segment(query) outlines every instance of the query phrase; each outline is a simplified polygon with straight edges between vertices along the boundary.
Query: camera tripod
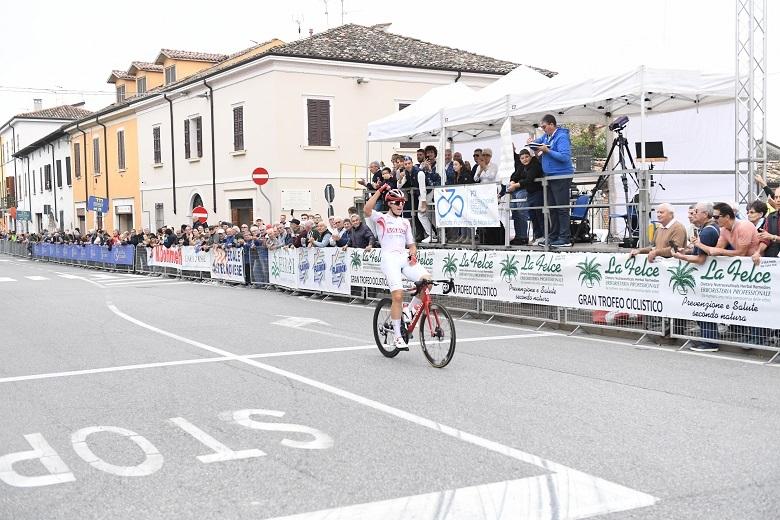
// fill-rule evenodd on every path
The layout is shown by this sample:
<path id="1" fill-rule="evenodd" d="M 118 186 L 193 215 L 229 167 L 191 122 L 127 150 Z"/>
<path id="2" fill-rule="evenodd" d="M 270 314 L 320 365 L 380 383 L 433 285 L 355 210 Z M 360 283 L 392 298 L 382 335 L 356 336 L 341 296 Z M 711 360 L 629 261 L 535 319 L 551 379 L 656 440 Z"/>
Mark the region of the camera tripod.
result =
<path id="1" fill-rule="evenodd" d="M 628 145 L 628 139 L 621 133 L 625 126 L 618 127 L 613 129 L 610 125 L 610 129 L 617 133 L 617 137 L 614 139 L 602 169 L 602 173 L 607 170 L 611 158 L 616 149 L 618 150 L 618 161 L 613 170 L 617 169 L 619 165 L 621 170 L 626 170 L 626 155 L 632 169 L 636 169 L 635 163 Z M 632 212 L 630 209 L 628 179 L 627 173 L 623 172 L 621 177 L 626 203 L 626 223 L 629 233 L 629 240 L 635 241 L 635 234 L 638 230 L 638 222 L 635 222 L 637 211 Z M 591 207 L 596 194 L 604 185 L 607 181 L 608 175 L 601 174 L 598 179 L 590 194 L 587 206 Z M 587 223 L 584 219 L 580 223 L 576 235 L 577 237 L 582 231 L 582 227 Z M 638 181 L 632 176 L 633 183 L 638 187 Z"/>

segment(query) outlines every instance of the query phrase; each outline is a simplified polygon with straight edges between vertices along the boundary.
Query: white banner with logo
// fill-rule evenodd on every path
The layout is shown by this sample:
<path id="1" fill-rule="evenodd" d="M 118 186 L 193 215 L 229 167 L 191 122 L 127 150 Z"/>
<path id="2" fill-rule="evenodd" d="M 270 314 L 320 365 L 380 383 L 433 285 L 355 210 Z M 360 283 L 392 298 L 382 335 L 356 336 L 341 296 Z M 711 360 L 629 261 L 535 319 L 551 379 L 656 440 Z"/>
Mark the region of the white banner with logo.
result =
<path id="1" fill-rule="evenodd" d="M 269 283 L 293 289 L 298 289 L 298 262 L 299 250 L 285 247 L 269 250 L 268 260 L 269 262 Z"/>
<path id="2" fill-rule="evenodd" d="M 237 282 L 245 282 L 245 267 L 243 261 L 243 248 L 212 248 L 211 278 L 221 280 Z"/>
<path id="3" fill-rule="evenodd" d="M 209 251 L 196 250 L 193 246 L 181 246 L 182 256 L 182 269 L 191 271 L 210 272 L 212 263 L 211 254 Z"/>
<path id="4" fill-rule="evenodd" d="M 648 315 L 772 328 L 777 322 L 777 313 L 780 308 L 780 290 L 774 280 L 780 279 L 780 259 L 766 258 L 756 267 L 749 258 L 710 258 L 702 267 L 672 259 L 659 259 L 650 263 L 646 255 L 631 256 L 627 253 L 573 253 L 497 251 L 441 250 L 420 250 L 421 261 L 436 279 L 454 278 L 456 286 L 453 296 L 594 310 L 593 321 L 601 324 L 621 316 L 628 318 Z M 354 286 L 387 288 L 380 267 L 381 251 L 350 250 L 351 281 Z"/>
<path id="5" fill-rule="evenodd" d="M 434 201 L 437 227 L 500 227 L 500 218 L 497 193 L 497 184 L 470 184 L 466 185 L 456 185 L 434 188 Z"/>
<path id="6" fill-rule="evenodd" d="M 297 288 L 305 290 L 316 291 L 349 295 L 351 291 L 351 284 L 350 269 L 348 261 L 348 251 L 335 247 L 325 248 L 297 248 L 297 271 L 298 279 Z"/>

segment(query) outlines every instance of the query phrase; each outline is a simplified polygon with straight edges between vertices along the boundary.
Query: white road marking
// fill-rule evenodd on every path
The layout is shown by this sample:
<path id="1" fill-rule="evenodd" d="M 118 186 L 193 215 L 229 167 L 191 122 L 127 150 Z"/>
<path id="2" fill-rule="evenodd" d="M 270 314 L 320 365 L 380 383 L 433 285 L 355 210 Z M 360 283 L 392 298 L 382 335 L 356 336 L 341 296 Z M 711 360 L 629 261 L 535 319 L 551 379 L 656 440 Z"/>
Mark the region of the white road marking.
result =
<path id="1" fill-rule="evenodd" d="M 88 278 L 70 274 L 66 273 L 57 272 L 59 277 L 67 279 L 82 280 L 97 286 L 101 288 L 106 288 L 99 283 L 89 279 Z"/>
<path id="2" fill-rule="evenodd" d="M 163 285 L 168 285 L 173 283 L 177 283 L 176 279 L 160 279 L 147 278 L 143 279 L 129 280 L 105 281 L 100 282 L 104 285 L 112 287 L 119 286 L 142 284 L 150 284 L 148 283 Z"/>
<path id="3" fill-rule="evenodd" d="M 653 505 L 657 501 L 656 497 L 599 478 L 554 462 L 420 416 L 318 381 L 242 356 L 238 356 L 222 349 L 178 335 L 143 322 L 120 311 L 116 306 L 109 304 L 109 309 L 118 316 L 138 326 L 159 334 L 222 356 L 235 356 L 235 360 L 318 389 L 454 438 L 558 474 L 558 478 L 548 478 L 544 481 L 548 488 L 541 490 L 533 486 L 529 487 L 528 494 L 523 497 L 526 503 L 539 503 L 539 510 L 528 512 L 533 514 L 532 518 L 581 518 Z M 588 502 L 589 506 L 578 510 L 578 516 L 571 516 L 566 509 L 559 509 L 558 505 L 563 504 L 570 508 Z"/>
<path id="4" fill-rule="evenodd" d="M 282 326 L 292 328 L 299 328 L 310 325 L 316 324 L 330 327 L 330 325 L 320 319 L 296 316 L 275 315 L 284 319 L 271 322 L 272 325 Z"/>
<path id="5" fill-rule="evenodd" d="M 163 466 L 164 458 L 153 444 L 146 438 L 130 430 L 113 426 L 93 426 L 78 430 L 72 434 L 71 439 L 74 451 L 86 462 L 96 469 L 118 476 L 131 477 L 139 477 L 151 475 L 156 472 Z M 91 434 L 109 432 L 127 438 L 142 450 L 145 455 L 143 462 L 133 466 L 120 466 L 109 463 L 99 457 L 88 447 L 87 439 Z"/>
<path id="6" fill-rule="evenodd" d="M 12 282 L 16 281 L 15 279 L 8 277 L 0 277 L 0 282 Z"/>
<path id="7" fill-rule="evenodd" d="M 129 365 L 38 374 L 0 378 L 0 384 L 7 383 L 57 378 L 125 371 L 198 364 L 239 360 L 243 358 L 251 359 L 281 357 L 369 350 L 377 348 L 374 342 L 370 344 L 346 347 L 338 347 L 274 352 L 245 355 L 236 355 L 150 363 Z M 458 343 L 468 343 L 488 341 L 496 341 L 510 339 L 520 339 L 537 336 L 541 336 L 545 334 L 522 334 L 518 335 L 498 336 L 479 338 L 464 338 L 458 339 Z M 418 346 L 420 342 L 410 342 L 409 346 Z"/>
<path id="8" fill-rule="evenodd" d="M 49 280 L 48 279 L 48 278 L 41 276 L 26 276 L 24 277 L 30 280 L 37 281 Z"/>
<path id="9" fill-rule="evenodd" d="M 332 520 L 398 519 L 405 518 L 447 520 L 538 520 L 543 519 L 570 520 L 590 517 L 594 515 L 627 510 L 653 504 L 647 503 L 636 505 L 635 491 L 604 481 L 608 486 L 593 487 L 590 478 L 582 478 L 561 473 L 543 475 L 399 498 L 274 518 L 268 520 Z"/>

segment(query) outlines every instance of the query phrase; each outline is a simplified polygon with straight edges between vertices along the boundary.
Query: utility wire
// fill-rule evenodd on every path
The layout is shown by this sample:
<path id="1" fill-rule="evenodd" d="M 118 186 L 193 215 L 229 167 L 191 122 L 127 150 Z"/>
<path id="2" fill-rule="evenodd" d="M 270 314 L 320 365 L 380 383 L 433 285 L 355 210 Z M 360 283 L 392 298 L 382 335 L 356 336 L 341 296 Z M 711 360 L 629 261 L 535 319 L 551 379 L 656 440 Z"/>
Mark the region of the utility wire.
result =
<path id="1" fill-rule="evenodd" d="M 67 89 L 47 88 L 25 87 L 20 87 L 0 85 L 0 91 L 11 92 L 47 93 L 64 94 L 104 95 L 115 95 L 115 92 L 107 91 L 99 91 L 83 90 Z"/>

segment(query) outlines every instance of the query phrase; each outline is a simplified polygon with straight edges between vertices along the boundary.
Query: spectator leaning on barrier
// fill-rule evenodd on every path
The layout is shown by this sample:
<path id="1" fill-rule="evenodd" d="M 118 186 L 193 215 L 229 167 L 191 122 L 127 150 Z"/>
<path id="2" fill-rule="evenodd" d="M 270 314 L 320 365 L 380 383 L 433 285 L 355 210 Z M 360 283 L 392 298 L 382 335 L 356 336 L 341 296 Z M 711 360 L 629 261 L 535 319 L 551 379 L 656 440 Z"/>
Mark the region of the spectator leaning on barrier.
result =
<path id="1" fill-rule="evenodd" d="M 698 237 L 699 245 L 704 245 L 714 247 L 718 242 L 720 235 L 720 228 L 713 218 L 713 204 L 706 202 L 701 202 L 695 205 L 692 223 L 694 225 L 693 238 Z M 693 245 L 689 252 L 684 252 L 681 250 L 672 253 L 672 257 L 694 264 L 703 265 L 709 255 L 697 245 Z"/>
<path id="2" fill-rule="evenodd" d="M 352 227 L 349 246 L 357 248 L 365 248 L 369 249 L 373 247 L 375 243 L 375 238 L 373 234 L 366 224 L 362 222 L 362 221 L 358 215 L 351 215 L 350 219 Z"/>
<path id="3" fill-rule="evenodd" d="M 758 249 L 753 255 L 753 260 L 757 265 L 760 261 L 760 257 L 777 257 L 780 252 L 780 215 L 778 211 L 774 211 L 766 217 L 762 229 L 758 234 L 760 242 Z M 780 187 L 774 190 L 773 199 L 780 202 Z"/>
<path id="4" fill-rule="evenodd" d="M 319 248 L 328 247 L 330 244 L 330 233 L 325 222 L 321 221 L 317 224 L 317 238 L 309 242 L 309 247 L 315 247 Z"/>
<path id="5" fill-rule="evenodd" d="M 536 154 L 540 157 L 544 173 L 549 179 L 547 189 L 547 203 L 551 206 L 569 206 L 570 198 L 571 178 L 557 179 L 555 177 L 570 175 L 574 170 L 571 160 L 571 143 L 568 129 L 557 127 L 557 121 L 553 115 L 549 114 L 542 117 L 539 127 L 544 131 L 544 135 L 535 139 L 529 138 L 528 143 L 537 143 Z M 550 220 L 549 245 L 557 247 L 571 247 L 570 212 L 568 207 L 549 209 Z M 542 238 L 538 243 L 544 243 Z"/>
<path id="6" fill-rule="evenodd" d="M 689 255 L 681 251 L 674 252 L 672 256 L 680 260 L 694 264 L 701 265 L 705 262 L 709 255 L 701 246 L 714 247 L 718 242 L 720 235 L 720 229 L 717 223 L 713 219 L 713 204 L 706 202 L 701 202 L 695 205 L 692 220 L 694 228 L 692 243 L 696 244 Z M 696 341 L 689 348 L 695 351 L 710 352 L 719 351 L 719 346 L 715 343 L 719 338 L 718 323 L 706 321 L 697 321 L 701 338 L 711 340 L 711 342 L 704 342 Z"/>
<path id="7" fill-rule="evenodd" d="M 655 233 L 654 240 L 654 246 L 631 250 L 630 255 L 635 256 L 638 254 L 648 254 L 648 261 L 653 262 L 658 255 L 659 256 L 668 258 L 672 256 L 673 250 L 673 245 L 675 249 L 684 249 L 687 245 L 687 233 L 684 225 L 674 218 L 674 209 L 670 204 L 662 203 L 656 209 L 656 215 L 660 225 Z"/>
<path id="8" fill-rule="evenodd" d="M 727 203 L 719 202 L 713 206 L 713 216 L 720 226 L 720 236 L 716 246 L 706 246 L 697 238 L 692 242 L 698 247 L 711 256 L 752 256 L 759 248 L 758 230 L 748 220 L 736 220 L 733 208 Z M 725 249 L 729 245 L 733 249 Z"/>

